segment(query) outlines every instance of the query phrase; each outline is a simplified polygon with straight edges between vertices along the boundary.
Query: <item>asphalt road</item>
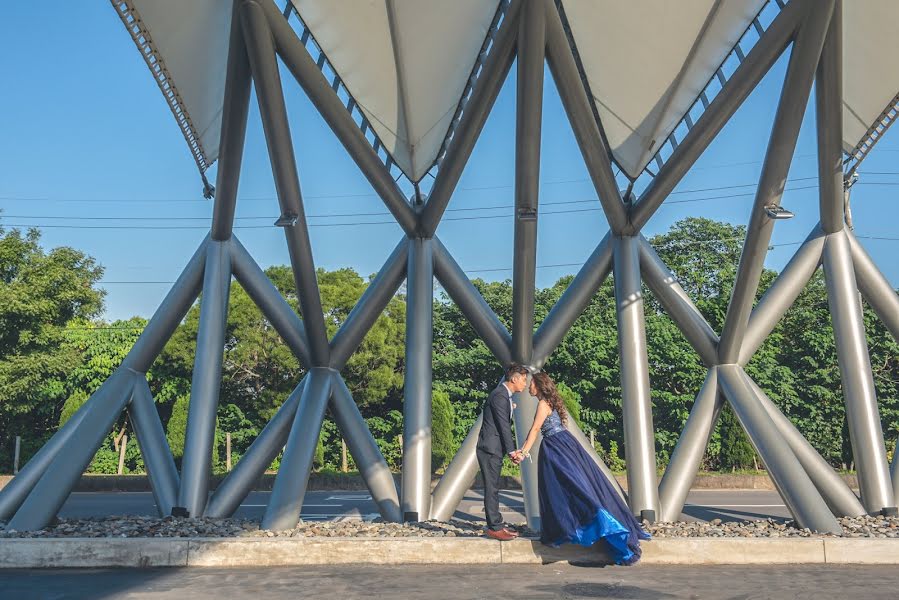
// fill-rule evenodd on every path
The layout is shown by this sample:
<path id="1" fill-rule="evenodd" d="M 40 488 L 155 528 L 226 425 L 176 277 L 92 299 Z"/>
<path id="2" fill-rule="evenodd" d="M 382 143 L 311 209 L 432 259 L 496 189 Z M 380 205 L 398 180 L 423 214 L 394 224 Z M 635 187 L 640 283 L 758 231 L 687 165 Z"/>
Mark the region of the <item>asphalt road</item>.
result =
<path id="1" fill-rule="evenodd" d="M 300 567 L 250 569 L 197 568 L 193 569 L 0 571 L 0 599 L 31 600 L 120 600 L 129 599 L 164 600 L 244 598 L 287 599 L 425 598 L 432 600 L 498 599 L 610 598 L 640 600 L 697 599 L 701 600 L 774 598 L 820 600 L 857 597 L 866 600 L 894 599 L 899 588 L 899 572 L 894 567 L 817 565 L 740 567 L 736 566 L 695 567 L 676 566 L 580 567 L 561 565 L 427 566 L 377 567 L 368 566 Z"/>
<path id="2" fill-rule="evenodd" d="M 777 492 L 757 490 L 696 490 L 690 493 L 682 518 L 686 520 L 710 520 L 716 518 L 733 521 L 746 519 L 783 518 L 790 516 Z M 60 517 L 73 518 L 98 517 L 113 515 L 156 515 L 152 494 L 148 492 L 116 492 L 112 493 L 73 493 L 60 512 Z M 306 494 L 302 515 L 303 520 L 374 519 L 379 515 L 370 496 L 364 492 L 331 492 L 313 491 Z M 504 519 L 511 522 L 524 522 L 522 494 L 520 490 L 506 490 L 500 495 Z M 244 500 L 235 517 L 259 519 L 264 513 L 270 492 L 253 492 Z M 482 497 L 478 491 L 470 490 L 455 515 L 458 519 L 483 520 Z"/>

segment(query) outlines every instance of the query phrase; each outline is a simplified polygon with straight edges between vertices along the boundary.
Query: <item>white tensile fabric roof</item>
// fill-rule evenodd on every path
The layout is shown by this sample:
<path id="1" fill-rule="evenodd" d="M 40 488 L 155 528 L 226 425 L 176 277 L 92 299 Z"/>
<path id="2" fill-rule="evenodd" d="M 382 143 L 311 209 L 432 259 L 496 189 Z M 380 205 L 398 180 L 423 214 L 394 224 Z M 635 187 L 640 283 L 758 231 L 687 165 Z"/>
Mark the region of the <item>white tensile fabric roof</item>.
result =
<path id="1" fill-rule="evenodd" d="M 500 0 L 291 0 L 302 18 L 400 168 L 413 180 L 419 180 L 434 162 Z M 634 1 L 561 0 L 614 157 L 630 177 L 638 176 L 699 94 L 766 0 L 644 0 Z M 217 158 L 232 3 L 222 0 L 124 0 L 139 16 L 181 99 L 181 109 L 188 115 L 210 164 Z M 893 58 L 899 50 L 899 37 L 892 33 L 898 10 L 892 0 L 859 0 L 843 3 L 844 123 L 843 140 L 846 151 L 856 146 L 899 89 L 899 64 Z"/>

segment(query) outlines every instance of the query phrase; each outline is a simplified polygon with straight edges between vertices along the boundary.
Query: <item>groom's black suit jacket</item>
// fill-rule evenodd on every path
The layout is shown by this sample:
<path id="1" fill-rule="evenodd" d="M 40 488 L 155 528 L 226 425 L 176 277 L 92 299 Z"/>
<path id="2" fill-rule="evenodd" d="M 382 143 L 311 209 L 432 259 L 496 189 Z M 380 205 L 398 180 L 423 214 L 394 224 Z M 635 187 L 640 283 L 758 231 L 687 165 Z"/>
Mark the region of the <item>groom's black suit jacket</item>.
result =
<path id="1" fill-rule="evenodd" d="M 511 427 L 511 402 L 510 395 L 506 387 L 502 383 L 493 390 L 486 401 L 483 412 L 483 421 L 479 435 L 477 449 L 484 453 L 503 456 L 515 450 Z"/>

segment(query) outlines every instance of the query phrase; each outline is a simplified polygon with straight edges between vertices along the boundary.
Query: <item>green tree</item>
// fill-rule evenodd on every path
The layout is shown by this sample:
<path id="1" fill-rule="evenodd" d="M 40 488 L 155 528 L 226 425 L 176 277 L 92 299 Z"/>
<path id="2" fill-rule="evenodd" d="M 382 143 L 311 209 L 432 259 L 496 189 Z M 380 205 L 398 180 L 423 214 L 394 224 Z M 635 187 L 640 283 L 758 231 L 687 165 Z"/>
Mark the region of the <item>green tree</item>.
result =
<path id="1" fill-rule="evenodd" d="M 457 447 L 454 442 L 454 434 L 453 430 L 454 414 L 448 393 L 439 389 L 435 389 L 432 395 L 432 445 L 431 449 L 432 459 L 432 470 L 437 471 L 445 467 L 452 458 Z"/>

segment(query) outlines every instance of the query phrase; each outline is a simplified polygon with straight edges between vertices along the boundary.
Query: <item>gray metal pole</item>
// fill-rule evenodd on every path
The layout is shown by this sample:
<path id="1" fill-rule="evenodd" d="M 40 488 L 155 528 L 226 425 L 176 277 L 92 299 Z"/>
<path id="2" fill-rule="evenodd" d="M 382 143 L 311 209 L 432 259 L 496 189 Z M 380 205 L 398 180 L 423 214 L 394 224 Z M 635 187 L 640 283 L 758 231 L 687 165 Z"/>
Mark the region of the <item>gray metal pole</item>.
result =
<path id="1" fill-rule="evenodd" d="M 854 266 L 854 270 L 857 283 L 859 289 L 871 307 L 896 340 L 899 341 L 899 296 L 896 291 L 851 232 L 847 228 L 846 233 L 850 244 Z"/>
<path id="2" fill-rule="evenodd" d="M 810 2 L 790 1 L 774 20 L 728 81 L 664 164 L 630 212 L 630 227 L 624 231 L 630 235 L 638 232 L 683 178 L 723 128 L 792 41 L 794 33 L 808 11 L 815 8 Z"/>
<path id="3" fill-rule="evenodd" d="M 231 517 L 259 480 L 284 446 L 293 424 L 302 393 L 306 384 L 305 376 L 291 393 L 233 469 L 218 486 L 212 495 L 206 508 L 205 515 L 211 518 L 224 518 Z"/>
<path id="4" fill-rule="evenodd" d="M 640 266 L 644 281 L 664 309 L 696 351 L 707 367 L 715 365 L 717 361 L 717 351 L 718 337 L 706 320 L 693 303 L 678 281 L 677 277 L 665 264 L 648 241 L 641 234 L 639 238 Z"/>
<path id="5" fill-rule="evenodd" d="M 538 434 L 537 440 L 530 450 L 531 458 L 525 460 L 519 466 L 522 480 L 523 496 L 526 520 L 529 528 L 539 532 L 542 528 L 539 497 L 538 478 L 538 459 L 543 436 Z M 516 443 L 519 448 L 523 445 L 533 423 L 539 400 L 531 395 L 527 389 L 513 396 L 513 402 L 516 406 L 513 415 Z"/>
<path id="6" fill-rule="evenodd" d="M 198 296 L 203 285 L 204 271 L 209 242 L 208 236 L 200 245 L 147 324 L 123 361 L 121 367 L 131 369 L 137 372 L 146 373 L 189 310 Z"/>
<path id="7" fill-rule="evenodd" d="M 868 350 L 861 305 L 858 294 L 848 239 L 843 231 L 827 236 L 823 255 L 824 269 L 846 409 L 846 415 L 863 505 L 870 513 L 895 506 L 885 449 L 883 434 Z"/>
<path id="8" fill-rule="evenodd" d="M 211 232 L 212 240 L 223 241 L 229 239 L 232 232 L 245 137 L 251 89 L 251 74 L 240 21 L 240 0 L 233 0 L 232 15 L 222 112 L 215 200 L 214 205 Z"/>
<path id="9" fill-rule="evenodd" d="M 295 527 L 300 517 L 307 485 L 311 470 L 325 412 L 331 392 L 334 371 L 326 368 L 313 368 L 309 372 L 292 425 L 279 470 L 261 526 L 265 530 L 283 530 Z"/>
<path id="10" fill-rule="evenodd" d="M 177 512 L 182 515 L 182 508 L 190 517 L 202 516 L 207 500 L 218 403 L 221 384 L 225 333 L 231 276 L 229 242 L 213 242 L 209 244 L 204 276 L 203 293 L 200 304 L 199 324 L 187 422 Z"/>
<path id="11" fill-rule="evenodd" d="M 864 515 L 866 511 L 857 497 L 843 480 L 803 436 L 793 424 L 768 397 L 760 387 L 741 369 L 743 380 L 751 388 L 774 423 L 782 437 L 786 440 L 793 452 L 834 515 L 839 517 Z"/>
<path id="12" fill-rule="evenodd" d="M 288 346 L 299 359 L 302 365 L 307 368 L 312 364 L 304 325 L 295 312 L 235 236 L 231 240 L 231 257 L 234 276 Z"/>
<path id="13" fill-rule="evenodd" d="M 81 422 L 89 411 L 95 406 L 104 401 L 95 399 L 106 397 L 115 386 L 114 381 L 117 377 L 113 375 L 103 383 L 100 387 L 39 450 L 23 467 L 19 473 L 6 485 L 0 491 L 0 520 L 7 520 L 12 517 L 60 451 L 76 433 Z"/>
<path id="14" fill-rule="evenodd" d="M 14 452 L 13 471 L 13 475 L 17 475 L 19 471 L 20 460 L 21 450 L 21 436 L 16 435 L 15 438 Z"/>
<path id="15" fill-rule="evenodd" d="M 560 97 L 595 189 L 613 233 L 620 234 L 627 221 L 627 214 L 611 166 L 611 157 L 601 126 L 597 121 L 591 107 L 592 98 L 588 97 L 554 0 L 543 0 L 546 16 L 546 58 Z"/>
<path id="16" fill-rule="evenodd" d="M 445 156 L 440 164 L 439 171 L 420 219 L 420 233 L 427 238 L 435 232 L 476 143 L 515 58 L 515 46 L 517 41 L 522 0 L 512 0 L 490 49 L 490 53 L 477 80 Z"/>
<path id="17" fill-rule="evenodd" d="M 278 52 L 286 66 L 351 157 L 407 235 L 415 235 L 417 228 L 417 217 L 390 173 L 377 155 L 340 99 L 310 56 L 305 47 L 272 0 L 262 0 L 261 5 L 265 12 Z"/>
<path id="18" fill-rule="evenodd" d="M 262 7 L 251 0 L 245 0 L 241 9 L 242 22 L 270 159 L 283 220 L 288 221 L 283 226 L 301 310 L 307 333 L 310 355 L 315 366 L 326 366 L 328 362 L 329 348 L 311 246 L 302 200 L 293 147 L 272 35 Z"/>
<path id="19" fill-rule="evenodd" d="M 513 359 L 522 364 L 530 364 L 534 330 L 534 304 L 536 259 L 537 213 L 539 195 L 542 112 L 546 12 L 541 2 L 526 2 L 519 25 L 517 72 L 515 170 L 515 220 L 513 265 L 512 344 Z"/>
<path id="20" fill-rule="evenodd" d="M 483 413 L 480 413 L 457 452 L 432 493 L 430 519 L 438 521 L 449 521 L 467 492 L 473 484 L 477 475 L 479 468 L 476 455 L 477 442 L 483 420 Z"/>
<path id="21" fill-rule="evenodd" d="M 409 241 L 407 277 L 406 330 L 403 438 L 402 489 L 402 509 L 404 521 L 423 521 L 430 512 L 431 443 L 432 361 L 433 337 L 433 251 L 432 240 L 417 238 Z"/>
<path id="22" fill-rule="evenodd" d="M 131 402 L 128 408 L 131 424 L 134 429 L 147 472 L 157 509 L 161 518 L 170 515 L 177 501 L 179 486 L 179 476 L 153 397 L 145 379 L 136 379 Z"/>
<path id="23" fill-rule="evenodd" d="M 729 401 L 739 421 L 747 433 L 788 508 L 800 526 L 814 531 L 840 534 L 841 528 L 825 502 L 788 444 L 781 435 L 774 423 L 742 376 L 742 369 L 735 365 L 723 365 L 718 368 L 718 379 L 720 387 Z"/>
<path id="24" fill-rule="evenodd" d="M 836 0 L 834 11 L 818 65 L 815 85 L 816 99 L 816 112 L 819 188 L 821 226 L 824 232 L 829 234 L 843 229 L 844 221 L 843 207 L 844 201 L 843 190 L 842 135 L 843 128 L 842 117 L 842 93 L 843 89 L 842 64 L 842 0 Z"/>
<path id="25" fill-rule="evenodd" d="M 612 238 L 610 234 L 606 235 L 568 286 L 563 294 L 544 319 L 534 336 L 533 365 L 537 368 L 542 368 L 548 358 L 562 340 L 573 324 L 590 303 L 612 268 Z"/>
<path id="26" fill-rule="evenodd" d="M 746 331 L 751 310 L 754 303 L 774 222 L 766 213 L 766 206 L 779 205 L 794 152 L 798 136 L 833 7 L 833 0 L 815 2 L 816 9 L 811 11 L 798 32 L 791 54 L 761 173 L 733 290 L 719 344 L 719 359 L 722 364 L 734 363 L 739 359 L 740 346 Z"/>
<path id="27" fill-rule="evenodd" d="M 402 515 L 395 480 L 382 454 L 343 379 L 338 373 L 333 376 L 330 407 L 335 421 L 344 438 L 356 465 L 378 508 L 382 518 L 391 522 L 402 522 Z"/>
<path id="28" fill-rule="evenodd" d="M 7 525 L 7 530 L 30 531 L 44 528 L 53 520 L 94 456 L 97 450 L 130 400 L 135 382 L 135 375 L 132 371 L 120 370 L 110 378 L 109 385 L 102 388 L 103 393 L 94 394 L 94 405 L 84 416 L 78 425 L 76 434 L 69 437 L 49 464 L 41 477 Z"/>
<path id="29" fill-rule="evenodd" d="M 403 237 L 376 276 L 367 288 L 331 341 L 330 367 L 339 371 L 350 358 L 402 284 L 406 274 L 409 243 L 407 238 Z"/>
<path id="30" fill-rule="evenodd" d="M 434 272 L 444 289 L 469 322 L 478 336 L 503 366 L 509 365 L 512 361 L 511 348 L 512 338 L 508 331 L 441 242 L 435 236 L 433 240 L 434 254 Z"/>
<path id="31" fill-rule="evenodd" d="M 825 238 L 819 226 L 817 225 L 761 298 L 751 313 L 744 337 L 741 344 L 738 363 L 742 365 L 747 364 L 758 349 L 764 342 L 780 320 L 802 291 L 817 269 L 821 259 Z"/>
<path id="32" fill-rule="evenodd" d="M 633 513 L 651 521 L 660 513 L 657 484 L 655 447 L 652 412 L 639 258 L 639 240 L 635 237 L 614 237 L 614 274 L 622 396 L 622 413 L 624 424 L 624 437 L 627 466 L 629 505 Z"/>
<path id="33" fill-rule="evenodd" d="M 723 401 L 718 388 L 717 367 L 711 367 L 708 372 L 705 380 L 697 395 L 664 474 L 659 485 L 659 494 L 661 509 L 659 520 L 663 522 L 673 522 L 679 520 L 688 494 L 701 464 L 719 416 Z"/>

